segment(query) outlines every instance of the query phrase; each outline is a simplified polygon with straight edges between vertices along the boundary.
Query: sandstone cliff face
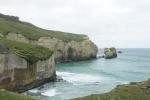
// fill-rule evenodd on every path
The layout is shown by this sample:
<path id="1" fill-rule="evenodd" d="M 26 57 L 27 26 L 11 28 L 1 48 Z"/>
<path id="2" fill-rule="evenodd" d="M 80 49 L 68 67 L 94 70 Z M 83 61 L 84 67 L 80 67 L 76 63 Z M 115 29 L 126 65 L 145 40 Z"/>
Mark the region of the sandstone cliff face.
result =
<path id="1" fill-rule="evenodd" d="M 27 53 L 28 52 L 29 52 L 29 54 L 24 54 L 30 56 L 30 50 L 34 50 L 30 48 L 30 46 L 27 47 L 27 45 L 23 47 L 26 47 L 18 52 L 20 51 L 19 56 L 16 50 L 14 54 L 11 49 L 6 47 L 3 43 L 1 44 L 0 42 L 0 89 L 5 89 L 13 91 L 22 92 L 38 86 L 46 82 L 56 79 L 55 62 L 59 62 L 75 60 L 84 60 L 94 58 L 96 58 L 97 50 L 97 48 L 95 44 L 89 40 L 89 38 L 85 36 L 85 39 L 82 41 L 72 41 L 74 40 L 67 42 L 56 38 L 46 37 L 41 37 L 37 40 L 31 40 L 27 38 L 21 34 L 13 33 L 9 33 L 3 37 L 10 41 L 8 42 L 7 40 L 6 44 L 12 48 L 10 42 L 12 41 L 10 40 L 17 41 L 20 43 L 31 44 L 34 46 L 38 45 L 47 48 L 51 51 L 53 51 L 53 53 L 51 57 L 46 60 L 42 60 L 42 61 L 39 60 L 35 62 L 35 60 L 29 59 L 32 61 L 28 61 L 25 56 L 25 59 L 23 54 L 22 56 L 22 50 Z M 17 47 L 13 47 L 13 49 L 19 48 Z M 28 51 L 25 50 L 28 48 L 29 47 Z M 2 41 L 5 43 L 6 40 Z M 17 45 L 21 45 L 23 44 L 19 44 Z M 41 56 L 44 54 L 40 55 Z"/>
<path id="2" fill-rule="evenodd" d="M 51 80 L 55 80 L 56 76 L 55 72 L 55 68 L 54 55 L 53 55 L 48 59 L 43 61 L 39 61 L 34 63 L 31 63 L 13 53 L 4 46 L 5 45 L 0 44 L 0 89 L 7 89 L 13 91 L 22 92 L 40 85 L 46 82 Z"/>
<path id="3" fill-rule="evenodd" d="M 30 40 L 23 36 L 23 35 L 15 33 L 8 33 L 6 36 L 7 39 L 13 40 L 26 43 L 30 43 L 35 45 L 39 45 L 50 49 L 50 50 L 54 51 L 55 57 L 56 62 L 60 62 L 74 60 L 83 60 L 87 59 L 96 58 L 97 50 L 97 48 L 95 44 L 91 41 L 89 39 L 86 35 L 85 40 L 79 42 L 75 41 L 65 42 L 61 40 L 56 38 L 46 37 L 42 37 L 40 38 L 36 41 Z"/>

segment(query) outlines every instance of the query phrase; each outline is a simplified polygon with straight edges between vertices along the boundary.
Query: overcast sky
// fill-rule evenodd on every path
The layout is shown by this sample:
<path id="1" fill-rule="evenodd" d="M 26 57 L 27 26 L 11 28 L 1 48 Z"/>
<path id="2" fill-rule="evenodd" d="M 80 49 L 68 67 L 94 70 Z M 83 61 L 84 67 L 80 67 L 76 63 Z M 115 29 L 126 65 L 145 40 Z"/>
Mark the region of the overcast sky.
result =
<path id="1" fill-rule="evenodd" d="M 86 34 L 100 47 L 107 47 L 114 46 L 120 48 L 120 47 L 125 48 L 123 47 L 130 48 L 150 48 L 150 0 L 0 0 L 0 13 L 19 16 L 21 20 L 27 21 L 32 23 L 43 28 L 68 32 L 70 32 L 82 34 Z"/>

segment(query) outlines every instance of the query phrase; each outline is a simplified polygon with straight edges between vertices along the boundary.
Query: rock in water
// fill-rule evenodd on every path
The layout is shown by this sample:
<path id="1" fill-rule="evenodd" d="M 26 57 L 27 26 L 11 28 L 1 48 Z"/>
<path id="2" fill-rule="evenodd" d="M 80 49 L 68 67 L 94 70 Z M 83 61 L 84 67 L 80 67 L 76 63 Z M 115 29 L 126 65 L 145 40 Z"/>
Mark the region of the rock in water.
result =
<path id="1" fill-rule="evenodd" d="M 123 51 L 119 51 L 117 52 L 121 54 L 122 52 Z"/>
<path id="2" fill-rule="evenodd" d="M 116 49 L 112 47 L 113 48 L 105 48 L 104 52 L 105 56 L 105 59 L 109 59 L 116 58 L 117 57 L 117 53 Z"/>

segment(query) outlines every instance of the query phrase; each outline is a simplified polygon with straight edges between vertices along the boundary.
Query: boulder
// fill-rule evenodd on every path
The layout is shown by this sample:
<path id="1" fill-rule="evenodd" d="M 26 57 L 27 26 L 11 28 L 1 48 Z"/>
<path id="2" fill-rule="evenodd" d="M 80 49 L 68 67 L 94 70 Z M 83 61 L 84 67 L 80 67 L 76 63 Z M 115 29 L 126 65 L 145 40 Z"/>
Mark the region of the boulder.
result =
<path id="1" fill-rule="evenodd" d="M 112 47 L 113 48 L 105 48 L 104 52 L 105 56 L 105 59 L 109 59 L 116 58 L 117 57 L 117 53 L 116 49 Z"/>

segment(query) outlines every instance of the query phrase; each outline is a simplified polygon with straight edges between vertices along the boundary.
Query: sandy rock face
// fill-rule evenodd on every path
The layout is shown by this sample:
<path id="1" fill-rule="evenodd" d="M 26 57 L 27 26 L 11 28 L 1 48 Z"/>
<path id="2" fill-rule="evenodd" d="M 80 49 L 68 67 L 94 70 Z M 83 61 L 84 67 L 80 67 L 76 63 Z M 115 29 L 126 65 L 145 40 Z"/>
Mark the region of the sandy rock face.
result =
<path id="1" fill-rule="evenodd" d="M 7 38 L 8 39 L 15 40 L 20 42 L 29 43 L 36 45 L 38 45 L 48 48 L 53 51 L 54 51 L 55 61 L 58 62 L 68 61 L 75 60 L 84 60 L 89 59 L 96 58 L 97 52 L 97 46 L 91 41 L 89 39 L 86 35 L 85 40 L 79 42 L 75 41 L 65 42 L 61 40 L 56 38 L 46 37 L 42 37 L 37 40 L 39 41 L 33 41 L 28 39 L 22 35 L 20 34 L 12 33 L 8 33 Z"/>
<path id="2" fill-rule="evenodd" d="M 74 60 L 81 60 L 95 58 L 97 53 L 97 48 L 95 44 L 89 40 L 85 40 L 80 42 L 73 41 L 69 42 L 65 42 L 61 40 L 59 40 L 55 38 L 51 38 L 41 37 L 37 43 L 37 44 L 45 47 L 50 49 L 51 51 L 52 49 L 55 53 L 55 58 L 57 62 L 60 62 Z"/>
<path id="3" fill-rule="evenodd" d="M 43 61 L 39 61 L 34 63 L 31 63 L 13 53 L 6 48 L 2 45 L 0 43 L 0 89 L 5 89 L 13 91 L 22 92 L 32 88 L 35 87 L 39 86 L 41 84 L 45 83 L 46 81 L 50 81 L 55 80 L 56 76 L 55 69 L 55 65 L 54 56 L 52 56 L 48 59 Z"/>
<path id="4" fill-rule="evenodd" d="M 21 34 L 15 33 L 8 33 L 6 36 L 6 38 L 10 40 L 14 40 L 19 42 L 28 43 L 35 44 L 36 46 L 36 41 L 30 40 Z"/>
<path id="5" fill-rule="evenodd" d="M 13 40 L 26 43 L 30 43 L 30 42 L 27 38 L 20 34 L 14 33 L 8 33 L 6 37 L 7 37 L 7 39 Z"/>

